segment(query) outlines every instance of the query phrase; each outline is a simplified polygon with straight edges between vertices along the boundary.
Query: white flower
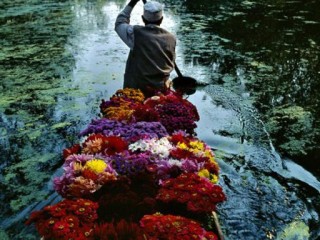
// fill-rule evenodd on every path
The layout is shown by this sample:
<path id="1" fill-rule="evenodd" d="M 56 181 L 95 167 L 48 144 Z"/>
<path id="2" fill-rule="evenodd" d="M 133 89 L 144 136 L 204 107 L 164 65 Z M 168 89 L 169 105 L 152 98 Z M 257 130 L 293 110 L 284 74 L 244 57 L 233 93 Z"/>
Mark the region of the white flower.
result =
<path id="1" fill-rule="evenodd" d="M 171 166 L 176 166 L 180 168 L 181 166 L 182 168 L 182 162 L 179 160 L 174 159 L 170 158 L 168 161 L 168 164 Z"/>
<path id="2" fill-rule="evenodd" d="M 169 141 L 166 137 L 162 137 L 164 138 L 158 139 L 156 138 L 143 140 L 139 140 L 136 142 L 129 145 L 129 150 L 134 151 L 140 150 L 141 151 L 149 151 L 154 155 L 159 157 L 162 158 L 168 157 L 170 153 L 170 151 L 173 147 Z"/>

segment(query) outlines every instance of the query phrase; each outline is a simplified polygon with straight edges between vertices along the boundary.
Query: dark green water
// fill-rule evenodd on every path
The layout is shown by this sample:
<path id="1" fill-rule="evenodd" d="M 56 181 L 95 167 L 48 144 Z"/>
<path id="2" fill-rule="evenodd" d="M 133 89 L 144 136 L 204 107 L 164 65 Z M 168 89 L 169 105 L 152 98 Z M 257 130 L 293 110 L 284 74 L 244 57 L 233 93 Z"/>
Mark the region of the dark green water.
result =
<path id="1" fill-rule="evenodd" d="M 318 91 L 320 87 L 320 63 L 319 59 L 320 45 L 320 36 L 318 32 L 320 28 L 319 1 L 188 1 L 184 2 L 170 1 L 175 12 L 179 14 L 181 27 L 178 31 L 178 36 L 184 46 L 185 64 L 208 66 L 209 82 L 220 84 L 248 97 L 259 110 L 278 149 L 282 154 L 300 160 L 300 162 L 319 174 L 319 165 L 320 95 Z"/>
<path id="2" fill-rule="evenodd" d="M 30 209 L 42 207 L 38 203 L 47 198 L 49 202 L 54 200 L 50 179 L 61 164 L 62 149 L 78 141 L 77 133 L 87 125 L 91 119 L 98 116 L 98 106 L 101 98 L 107 98 L 122 86 L 122 78 L 128 49 L 119 40 L 112 29 L 116 15 L 126 1 L 57 1 L 23 0 L 15 1 L 1 0 L 0 5 L 0 132 L 0 197 L 1 227 L 11 239 L 36 239 L 33 229 L 23 227 L 23 222 Z M 163 1 L 166 5 L 164 26 L 176 34 L 178 39 L 177 62 L 184 73 L 205 82 L 222 87 L 240 98 L 243 103 L 255 106 L 259 112 L 255 113 L 265 124 L 255 128 L 269 132 L 274 147 L 283 157 L 287 156 L 305 166 L 319 178 L 320 100 L 318 91 L 320 83 L 320 36 L 318 32 L 320 28 L 319 2 L 315 1 Z M 233 136 L 244 138 L 248 143 L 263 142 L 269 143 L 269 138 L 260 139 L 249 133 L 236 134 L 238 127 L 237 113 L 222 111 L 219 106 L 230 104 L 226 93 L 216 102 L 217 106 L 214 110 L 226 118 L 234 128 L 219 128 L 226 119 L 214 117 L 215 111 L 209 117 L 217 127 L 216 133 L 222 137 L 210 143 L 216 146 L 221 145 L 224 137 Z M 256 191 L 256 182 L 263 181 L 262 188 L 271 184 L 277 186 L 285 180 L 277 178 L 276 182 L 267 174 L 253 179 L 253 173 L 245 177 L 253 180 L 247 190 L 248 202 L 255 202 L 260 196 L 251 197 L 250 192 Z M 316 193 L 303 185 L 300 192 L 308 202 L 308 191 L 313 202 Z M 283 209 L 278 211 L 276 219 L 289 223 L 293 217 L 280 217 L 286 214 Z M 203 113 L 213 104 L 209 101 L 196 102 Z M 141 8 L 139 4 L 132 22 L 140 23 Z M 277 190 L 275 201 L 285 197 L 287 191 Z M 290 204 L 295 204 L 303 209 L 303 203 L 292 197 Z M 210 142 L 210 134 L 201 129 L 200 135 Z M 222 214 L 225 227 L 229 226 L 227 212 Z M 276 232 L 269 231 L 277 220 L 271 221 L 268 232 L 275 236 Z M 235 199 L 243 197 L 230 190 L 230 194 Z M 252 203 L 244 208 L 242 212 L 254 207 L 260 208 Z M 201 90 L 195 97 L 207 99 Z M 0 239 L 6 239 L 5 233 L 0 229 Z M 240 231 L 245 226 L 231 226 Z M 223 153 L 221 158 L 231 158 L 228 154 Z M 274 217 L 273 211 L 269 215 L 257 218 Z M 228 149 L 237 148 L 229 142 Z M 242 156 L 235 150 L 240 163 Z M 316 229 L 311 220 L 310 229 Z M 256 227 L 249 227 L 252 233 Z M 291 213 L 298 215 L 298 210 Z M 224 169 L 231 171 L 229 166 Z M 240 181 L 238 187 L 244 183 Z"/>

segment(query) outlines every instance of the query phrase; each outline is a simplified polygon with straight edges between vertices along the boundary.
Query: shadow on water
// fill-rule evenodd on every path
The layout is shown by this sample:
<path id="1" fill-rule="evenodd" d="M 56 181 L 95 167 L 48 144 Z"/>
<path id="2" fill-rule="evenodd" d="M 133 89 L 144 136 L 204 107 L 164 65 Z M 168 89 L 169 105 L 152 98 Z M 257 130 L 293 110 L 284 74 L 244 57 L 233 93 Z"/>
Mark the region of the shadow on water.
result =
<path id="1" fill-rule="evenodd" d="M 197 131 L 199 137 L 214 148 L 221 170 L 220 183 L 226 191 L 229 200 L 219 207 L 219 217 L 227 239 L 292 239 L 296 236 L 314 239 L 319 235 L 319 182 L 314 176 L 290 160 L 284 160 L 277 154 L 276 149 L 293 156 L 299 155 L 297 149 L 308 151 L 316 142 L 319 114 L 316 90 L 319 86 L 319 64 L 316 60 L 319 52 L 319 38 L 313 33 L 320 23 L 315 11 L 319 5 L 316 1 L 289 1 L 178 1 L 166 1 L 165 26 L 178 36 L 177 62 L 185 74 L 212 85 L 200 89 L 187 98 L 196 105 L 201 117 Z M 33 228 L 25 228 L 23 223 L 30 212 L 61 199 L 53 192 L 51 179 L 60 172 L 62 149 L 78 141 L 77 134 L 91 119 L 97 117 L 100 98 L 107 98 L 121 87 L 125 62 L 128 50 L 115 35 L 113 24 L 117 13 L 126 1 L 61 1 L 55 3 L 32 0 L 27 3 L 5 0 L 0 3 L 0 22 L 3 28 L 0 33 L 1 49 L 0 59 L 4 66 L 0 71 L 5 80 L 0 82 L 0 151 L 1 207 L 0 228 L 6 229 L 8 236 L 0 229 L 0 237 L 11 239 L 35 239 L 36 234 Z M 133 18 L 133 23 L 139 22 L 141 13 L 141 7 Z"/>

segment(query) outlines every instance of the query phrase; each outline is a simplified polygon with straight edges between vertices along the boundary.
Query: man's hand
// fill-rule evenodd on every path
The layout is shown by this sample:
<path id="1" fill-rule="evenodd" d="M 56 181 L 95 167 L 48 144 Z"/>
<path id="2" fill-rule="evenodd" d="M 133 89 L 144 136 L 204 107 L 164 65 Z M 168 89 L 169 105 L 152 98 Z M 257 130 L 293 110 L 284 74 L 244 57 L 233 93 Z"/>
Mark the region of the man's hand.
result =
<path id="1" fill-rule="evenodd" d="M 137 3 L 139 0 L 132 0 L 127 4 L 133 8 Z"/>

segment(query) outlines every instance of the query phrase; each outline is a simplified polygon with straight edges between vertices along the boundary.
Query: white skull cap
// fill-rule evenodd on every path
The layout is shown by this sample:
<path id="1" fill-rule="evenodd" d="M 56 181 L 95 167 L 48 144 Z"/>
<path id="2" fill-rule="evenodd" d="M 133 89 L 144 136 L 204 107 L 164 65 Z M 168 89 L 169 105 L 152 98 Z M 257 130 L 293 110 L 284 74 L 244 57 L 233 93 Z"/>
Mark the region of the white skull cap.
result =
<path id="1" fill-rule="evenodd" d="M 159 2 L 153 1 L 147 1 L 149 2 L 145 3 L 144 8 L 143 16 L 147 21 L 151 22 L 155 22 L 161 19 L 162 17 L 163 6 Z"/>

